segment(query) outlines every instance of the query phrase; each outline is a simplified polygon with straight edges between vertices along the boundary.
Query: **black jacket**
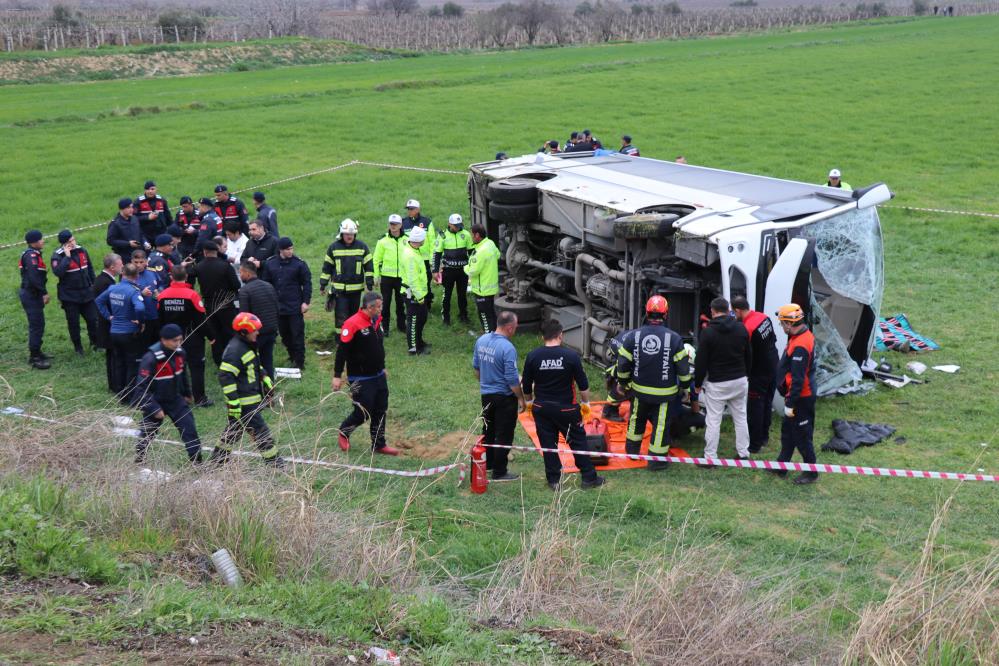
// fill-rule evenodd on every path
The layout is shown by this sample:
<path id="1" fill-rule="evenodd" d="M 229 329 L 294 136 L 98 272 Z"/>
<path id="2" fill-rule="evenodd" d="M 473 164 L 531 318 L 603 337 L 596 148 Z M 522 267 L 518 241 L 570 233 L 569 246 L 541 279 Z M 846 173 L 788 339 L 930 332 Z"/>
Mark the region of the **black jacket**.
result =
<path id="1" fill-rule="evenodd" d="M 151 346 L 141 359 L 135 392 L 137 399 L 137 406 L 147 418 L 162 409 L 164 405 L 168 407 L 173 405 L 178 397 L 191 397 L 192 393 L 186 372 L 186 354 L 182 348 L 172 351 L 166 349 L 158 342 Z"/>
<path id="2" fill-rule="evenodd" d="M 29 247 L 22 253 L 19 263 L 19 267 L 21 275 L 21 289 L 26 291 L 31 296 L 40 297 L 47 294 L 46 284 L 47 280 L 47 268 L 40 252 L 33 248 Z"/>
<path id="3" fill-rule="evenodd" d="M 268 234 L 276 238 L 279 236 L 277 217 L 276 209 L 267 204 L 263 204 L 257 211 L 256 219 L 262 222 Z"/>
<path id="4" fill-rule="evenodd" d="M 640 402 L 660 404 L 673 401 L 680 391 L 687 388 L 690 382 L 690 371 L 687 351 L 680 336 L 664 325 L 647 322 L 644 326 L 624 333 L 618 352 L 616 375 L 620 383 L 629 385 Z"/>
<path id="5" fill-rule="evenodd" d="M 282 259 L 279 255 L 275 255 L 262 264 L 263 270 L 261 278 L 274 286 L 279 299 L 279 314 L 284 315 L 300 314 L 302 303 L 307 304 L 311 302 L 312 289 L 311 280 L 311 272 L 306 262 L 297 256 L 293 256 L 289 259 Z"/>
<path id="6" fill-rule="evenodd" d="M 94 300 L 93 287 L 95 279 L 94 271 L 87 251 L 81 247 L 74 248 L 68 257 L 61 246 L 53 254 L 51 258 L 51 265 L 52 273 L 58 278 L 57 293 L 59 301 L 73 303 L 86 303 Z"/>
<path id="7" fill-rule="evenodd" d="M 196 264 L 188 268 L 189 281 L 193 286 L 195 279 L 200 287 L 198 291 L 201 293 L 208 316 L 211 316 L 220 310 L 224 309 L 234 301 L 240 288 L 240 282 L 233 268 L 224 258 L 216 256 L 204 258 Z M 232 322 L 225 322 L 226 326 Z"/>
<path id="8" fill-rule="evenodd" d="M 180 227 L 182 233 L 180 242 L 177 249 L 182 259 L 195 254 L 197 247 L 196 247 L 201 221 L 200 215 L 194 210 L 190 215 L 182 210 L 177 213 L 175 220 L 176 226 Z"/>
<path id="9" fill-rule="evenodd" d="M 261 365 L 256 344 L 249 342 L 236 333 L 229 341 L 223 353 L 222 362 L 219 367 L 218 378 L 228 405 L 252 405 L 260 402 L 265 391 L 271 388 L 272 380 L 266 376 L 266 372 Z"/>
<path id="10" fill-rule="evenodd" d="M 120 255 L 127 264 L 130 260 L 133 249 L 142 249 L 144 239 L 138 218 L 133 215 L 127 219 L 120 214 L 109 223 L 106 241 L 113 251 Z M 129 241 L 138 241 L 138 247 L 132 247 Z"/>
<path id="11" fill-rule="evenodd" d="M 248 234 L 248 215 L 245 207 L 242 201 L 230 194 L 228 200 L 224 202 L 216 202 L 214 208 L 215 212 L 222 220 L 223 224 L 234 220 L 239 222 L 241 233 Z"/>
<path id="12" fill-rule="evenodd" d="M 340 376 L 346 366 L 349 381 L 359 378 L 369 378 L 381 374 L 385 368 L 384 340 L 380 317 L 373 322 L 365 311 L 360 310 L 346 320 L 342 328 L 334 361 L 334 376 Z"/>
<path id="13" fill-rule="evenodd" d="M 712 319 L 700 335 L 695 364 L 695 386 L 700 387 L 704 381 L 721 382 L 747 377 L 752 367 L 752 353 L 747 332 L 744 325 L 737 319 L 728 315 L 724 315 Z"/>
<path id="14" fill-rule="evenodd" d="M 262 335 L 275 334 L 278 329 L 279 301 L 277 293 L 271 284 L 257 277 L 246 282 L 239 291 L 238 295 L 240 312 L 252 312 L 261 320 L 262 328 L 260 332 Z"/>
<path id="15" fill-rule="evenodd" d="M 155 243 L 156 236 L 164 232 L 172 223 L 172 216 L 166 200 L 158 194 L 152 198 L 148 198 L 144 194 L 137 197 L 135 201 L 135 214 L 139 221 L 145 240 L 151 244 Z M 149 214 L 155 212 L 156 216 L 149 221 Z"/>
<path id="16" fill-rule="evenodd" d="M 265 261 L 278 254 L 277 239 L 269 233 L 267 233 L 259 240 L 255 240 L 251 237 L 247 242 L 243 252 L 240 258 L 240 262 L 245 261 L 251 257 L 256 259 L 261 262 L 261 270 Z"/>

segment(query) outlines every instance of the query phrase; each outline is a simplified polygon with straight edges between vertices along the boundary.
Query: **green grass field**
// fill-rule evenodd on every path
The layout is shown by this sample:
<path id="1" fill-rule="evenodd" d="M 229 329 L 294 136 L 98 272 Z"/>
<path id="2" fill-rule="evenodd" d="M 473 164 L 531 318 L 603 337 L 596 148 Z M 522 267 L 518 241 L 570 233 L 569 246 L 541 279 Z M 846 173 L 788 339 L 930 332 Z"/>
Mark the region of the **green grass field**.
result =
<path id="1" fill-rule="evenodd" d="M 169 79 L 3 87 L 0 91 L 0 242 L 18 241 L 28 227 L 51 233 L 112 218 L 118 197 L 139 194 L 143 180 L 153 177 L 173 205 L 181 194 L 206 195 L 217 181 L 239 190 L 356 159 L 459 171 L 502 150 L 515 155 L 586 126 L 611 146 L 623 131 L 632 134 L 643 155 L 668 159 L 683 153 L 691 163 L 818 182 L 833 165 L 856 187 L 884 180 L 898 195 L 883 215 L 887 280 L 883 313 L 906 312 L 917 329 L 944 346 L 919 361 L 962 365 L 956 376 L 929 371 L 929 384 L 820 401 L 816 443 L 825 442 L 832 417 L 892 423 L 908 441 L 862 449 L 848 459 L 820 452 L 820 462 L 997 473 L 997 274 L 999 219 L 901 211 L 906 206 L 999 212 L 994 192 L 999 130 L 999 17 L 928 19 L 736 38 L 411 58 Z M 878 601 L 916 561 L 935 512 L 948 496 L 955 495 L 938 544 L 949 566 L 996 552 L 999 494 L 995 485 L 825 476 L 818 485 L 802 490 L 759 473 L 676 466 L 661 476 L 640 471 L 613 473 L 604 492 L 575 495 L 566 513 L 574 525 L 590 528 L 583 555 L 592 563 L 607 563 L 621 556 L 654 557 L 668 528 L 692 515 L 697 527 L 686 539 L 722 543 L 741 575 L 791 579 L 795 607 L 823 606 L 822 628 L 835 637 L 847 634 L 865 604 Z M 317 275 L 323 252 L 343 216 L 360 220 L 362 238 L 371 242 L 382 233 L 385 218 L 415 196 L 436 221 L 468 208 L 462 176 L 357 167 L 266 188 L 282 227 Z M 522 532 L 550 502 L 539 458 L 520 455 L 512 467 L 526 476 L 523 485 L 494 486 L 482 497 L 444 482 L 411 498 L 406 524 L 433 562 L 426 567 L 430 577 L 480 575 L 520 551 Z M 468 365 L 473 338 L 459 328 L 444 330 L 435 316 L 427 328 L 434 356 L 409 360 L 397 335 L 388 341 L 393 436 L 424 441 L 472 428 L 478 411 L 477 387 Z M 73 357 L 61 311 L 53 302 L 47 310 L 46 350 L 56 355 L 52 371 L 28 370 L 24 319 L 16 296 L 18 249 L 0 250 L 1 375 L 12 388 L 2 402 L 63 414 L 106 405 L 102 357 Z M 304 381 L 285 389 L 285 412 L 272 420 L 281 446 L 311 448 L 318 432 L 336 426 L 348 410 L 342 397 L 317 403 L 329 390 L 329 359 L 311 355 Z M 357 504 L 397 518 L 412 485 L 379 477 L 354 484 Z M 328 347 L 331 319 L 317 307 L 307 329 L 313 347 Z M 219 407 L 197 412 L 203 439 L 211 443 L 225 422 Z M 95 259 L 105 252 L 103 228 L 77 235 Z M 348 460 L 367 460 L 360 430 Z M 409 469 L 425 461 L 402 458 L 384 464 Z M 516 341 L 523 355 L 538 341 L 525 334 Z M 165 465 L 180 465 L 180 452 L 169 451 Z M 694 454 L 702 449 L 698 439 L 682 442 Z M 896 368 L 911 358 L 889 353 Z M 729 432 L 721 453 L 734 452 Z M 330 456 L 344 458 L 327 437 Z"/>

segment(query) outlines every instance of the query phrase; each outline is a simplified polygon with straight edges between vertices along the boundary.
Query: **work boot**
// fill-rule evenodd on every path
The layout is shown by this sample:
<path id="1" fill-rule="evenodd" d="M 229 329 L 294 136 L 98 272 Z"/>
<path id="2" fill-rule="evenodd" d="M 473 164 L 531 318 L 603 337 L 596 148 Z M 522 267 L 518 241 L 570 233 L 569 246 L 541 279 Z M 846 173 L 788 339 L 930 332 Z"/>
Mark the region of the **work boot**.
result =
<path id="1" fill-rule="evenodd" d="M 780 478 L 787 478 L 787 471 L 785 470 L 771 469 L 767 469 L 766 471 Z"/>
<path id="2" fill-rule="evenodd" d="M 85 354 L 84 348 L 80 344 L 76 344 L 74 348 L 74 352 L 79 356 L 83 357 Z"/>
<path id="3" fill-rule="evenodd" d="M 625 420 L 619 415 L 618 406 L 609 403 L 605 403 L 602 410 L 601 417 L 604 420 L 618 422 L 622 422 Z"/>
<path id="4" fill-rule="evenodd" d="M 426 345 L 422 348 L 418 350 L 417 354 L 420 355 L 430 355 L 431 353 L 430 344 Z"/>
<path id="5" fill-rule="evenodd" d="M 553 481 L 550 481 L 546 483 L 550 490 L 556 492 L 560 490 L 560 482 L 556 481 L 552 482 Z"/>
<path id="6" fill-rule="evenodd" d="M 641 441 L 636 441 L 626 440 L 626 453 L 629 455 L 639 455 L 641 452 Z"/>
<path id="7" fill-rule="evenodd" d="M 286 461 L 280 456 L 276 456 L 268 459 L 264 459 L 264 463 L 277 469 L 285 469 L 287 465 Z"/>
<path id="8" fill-rule="evenodd" d="M 51 368 L 51 363 L 41 355 L 34 355 L 28 358 L 28 362 L 31 367 L 35 369 L 43 370 Z"/>
<path id="9" fill-rule="evenodd" d="M 606 483 L 606 479 L 600 476 L 596 476 L 589 480 L 582 480 L 580 486 L 583 489 L 591 489 L 600 487 Z"/>
<path id="10" fill-rule="evenodd" d="M 491 481 L 496 482 L 515 481 L 520 479 L 520 475 L 508 472 L 500 476 L 494 475 Z"/>
<path id="11" fill-rule="evenodd" d="M 212 451 L 208 461 L 209 463 L 213 463 L 220 466 L 226 463 L 230 455 L 230 451 L 217 446 Z"/>
<path id="12" fill-rule="evenodd" d="M 382 329 L 383 337 L 386 338 L 390 337 L 390 333 L 391 329 L 390 327 L 385 327 Z"/>
<path id="13" fill-rule="evenodd" d="M 205 396 L 195 401 L 195 406 L 205 408 L 211 407 L 215 404 L 213 400 Z"/>
<path id="14" fill-rule="evenodd" d="M 338 432 L 338 444 L 340 449 L 345 452 L 349 450 L 350 444 L 348 436 L 341 432 Z"/>
<path id="15" fill-rule="evenodd" d="M 667 461 L 657 461 L 653 460 L 648 462 L 648 466 L 647 467 L 648 471 L 664 471 L 669 467 L 670 463 Z"/>
<path id="16" fill-rule="evenodd" d="M 815 483 L 818 479 L 818 473 L 814 472 L 803 472 L 797 476 L 793 480 L 794 485 L 804 485 L 811 484 Z"/>
<path id="17" fill-rule="evenodd" d="M 400 455 L 400 451 L 392 447 L 386 446 L 381 446 L 383 447 L 378 447 L 373 450 L 374 453 L 379 454 L 392 456 L 396 456 Z"/>
<path id="18" fill-rule="evenodd" d="M 203 452 L 199 450 L 196 455 L 192 458 L 190 460 L 193 465 L 198 466 L 202 465 L 204 462 L 204 458 L 202 453 Z"/>
<path id="19" fill-rule="evenodd" d="M 35 354 L 42 359 L 47 361 L 51 361 L 54 357 L 45 353 L 41 351 L 39 351 Z"/>

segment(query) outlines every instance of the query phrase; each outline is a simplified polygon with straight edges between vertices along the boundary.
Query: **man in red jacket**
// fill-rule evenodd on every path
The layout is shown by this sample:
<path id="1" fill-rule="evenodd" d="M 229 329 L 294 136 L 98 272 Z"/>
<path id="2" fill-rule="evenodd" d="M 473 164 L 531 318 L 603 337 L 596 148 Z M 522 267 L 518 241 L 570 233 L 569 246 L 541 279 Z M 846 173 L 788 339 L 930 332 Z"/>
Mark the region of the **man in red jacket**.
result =
<path id="1" fill-rule="evenodd" d="M 186 268 L 182 265 L 172 267 L 172 283 L 157 296 L 159 317 L 162 324 L 174 323 L 181 327 L 184 335 L 183 343 L 191 376 L 194 404 L 200 407 L 210 407 L 215 403 L 206 396 L 204 375 L 205 369 L 205 344 L 206 338 L 213 344 L 206 321 L 206 312 L 202 298 L 187 281 L 188 275 Z"/>
<path id="2" fill-rule="evenodd" d="M 345 321 L 341 329 L 335 358 L 332 385 L 333 391 L 339 391 L 343 385 L 342 375 L 345 365 L 347 370 L 347 380 L 354 406 L 353 412 L 341 423 L 338 441 L 341 450 L 346 451 L 350 448 L 349 435 L 366 420 L 370 419 L 370 434 L 373 452 L 386 455 L 398 455 L 400 451 L 386 445 L 384 433 L 389 394 L 387 382 L 383 333 L 381 326 L 382 297 L 379 292 L 369 291 L 364 293 L 360 310 Z"/>
<path id="3" fill-rule="evenodd" d="M 749 449 L 750 453 L 759 452 L 768 442 L 773 410 L 773 400 L 776 387 L 776 372 L 778 361 L 775 332 L 770 318 L 763 313 L 751 309 L 746 297 L 740 295 L 732 298 L 732 309 L 745 327 L 749 335 L 752 354 L 752 366 L 749 373 L 749 390 L 747 402 L 747 413 L 750 443 Z"/>

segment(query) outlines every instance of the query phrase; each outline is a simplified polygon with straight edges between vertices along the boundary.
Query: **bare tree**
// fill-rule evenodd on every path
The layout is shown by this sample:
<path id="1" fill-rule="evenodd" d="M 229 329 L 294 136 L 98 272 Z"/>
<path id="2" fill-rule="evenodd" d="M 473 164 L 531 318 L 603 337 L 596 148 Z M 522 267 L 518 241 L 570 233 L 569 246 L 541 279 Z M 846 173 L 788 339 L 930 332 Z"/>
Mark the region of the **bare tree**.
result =
<path id="1" fill-rule="evenodd" d="M 516 7 L 510 3 L 505 3 L 494 9 L 478 13 L 474 16 L 476 27 L 481 43 L 486 47 L 490 46 L 503 47 L 507 44 L 517 11 Z"/>
<path id="2" fill-rule="evenodd" d="M 398 18 L 405 14 L 412 14 L 418 9 L 419 5 L 418 0 L 370 0 L 367 4 L 369 11 L 380 14 L 391 14 Z"/>
<path id="3" fill-rule="evenodd" d="M 516 6 L 516 11 L 514 18 L 515 25 L 523 29 L 529 45 L 533 45 L 542 27 L 549 22 L 556 10 L 554 5 L 542 0 L 526 0 Z"/>

